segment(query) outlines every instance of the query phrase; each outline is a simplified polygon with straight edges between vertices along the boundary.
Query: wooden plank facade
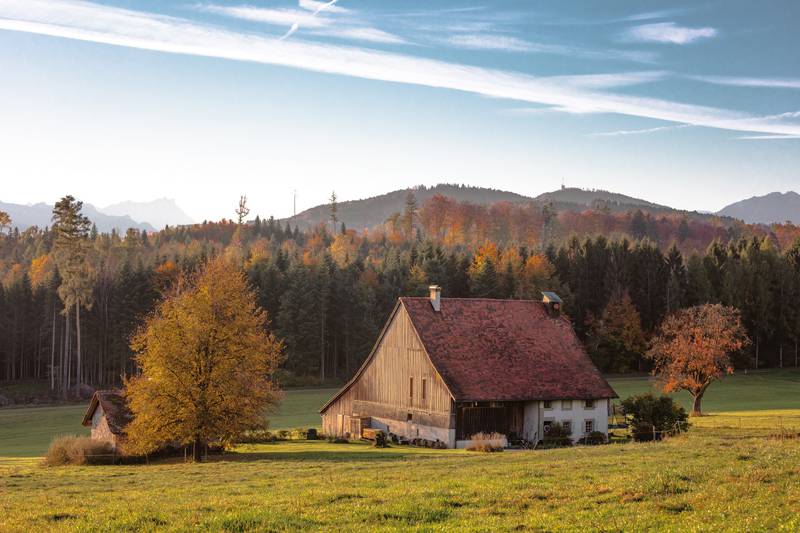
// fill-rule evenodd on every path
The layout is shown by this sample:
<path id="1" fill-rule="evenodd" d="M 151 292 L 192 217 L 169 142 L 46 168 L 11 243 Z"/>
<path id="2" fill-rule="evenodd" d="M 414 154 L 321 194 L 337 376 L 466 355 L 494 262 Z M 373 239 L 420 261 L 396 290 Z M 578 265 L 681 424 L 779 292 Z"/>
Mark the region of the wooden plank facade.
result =
<path id="1" fill-rule="evenodd" d="M 323 411 L 323 434 L 344 436 L 348 433 L 355 437 L 350 430 L 352 418 L 364 416 L 386 423 L 394 433 L 402 435 L 408 430 L 415 432 L 420 426 L 440 428 L 448 431 L 455 428 L 455 417 L 451 416 L 452 408 L 452 398 L 444 382 L 431 363 L 404 307 L 398 304 L 371 355 L 341 395 Z"/>

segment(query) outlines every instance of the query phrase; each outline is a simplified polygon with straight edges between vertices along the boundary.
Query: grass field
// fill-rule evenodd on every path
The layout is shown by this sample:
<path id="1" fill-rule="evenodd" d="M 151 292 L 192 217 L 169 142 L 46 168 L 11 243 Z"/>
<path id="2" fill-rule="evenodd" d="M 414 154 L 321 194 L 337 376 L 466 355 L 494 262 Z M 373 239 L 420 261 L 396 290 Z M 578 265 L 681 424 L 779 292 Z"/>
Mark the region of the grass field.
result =
<path id="1" fill-rule="evenodd" d="M 729 378 L 711 387 L 705 406 L 712 415 L 693 419 L 689 433 L 661 443 L 627 444 L 491 454 L 398 447 L 379 450 L 361 443 L 343 444 L 298 441 L 244 446 L 204 464 L 184 464 L 179 458 L 147 465 L 45 468 L 35 456 L 41 453 L 53 433 L 74 432 L 84 406 L 0 410 L 0 531 L 169 530 L 173 531 L 404 530 L 433 531 L 591 530 L 800 531 L 800 438 L 775 438 L 780 429 L 800 432 L 800 372 L 785 371 Z M 282 408 L 272 419 L 272 428 L 318 425 L 317 407 L 331 395 L 331 390 L 288 391 Z M 616 379 L 612 383 L 621 396 L 650 389 L 645 379 Z"/>
<path id="2" fill-rule="evenodd" d="M 482 454 L 457 450 L 435 450 L 400 447 L 379 450 L 364 444 L 334 444 L 302 441 L 247 446 L 203 464 L 169 462 L 147 465 L 43 468 L 34 458 L 0 462 L 0 531 L 121 531 L 156 530 L 187 531 L 375 530 L 534 531 L 639 530 L 702 531 L 798 531 L 800 527 L 800 439 L 771 439 L 773 412 L 746 412 L 698 418 L 688 434 L 661 443 L 625 444 L 552 450 Z M 800 410 L 779 411 L 785 423 L 800 426 Z"/>

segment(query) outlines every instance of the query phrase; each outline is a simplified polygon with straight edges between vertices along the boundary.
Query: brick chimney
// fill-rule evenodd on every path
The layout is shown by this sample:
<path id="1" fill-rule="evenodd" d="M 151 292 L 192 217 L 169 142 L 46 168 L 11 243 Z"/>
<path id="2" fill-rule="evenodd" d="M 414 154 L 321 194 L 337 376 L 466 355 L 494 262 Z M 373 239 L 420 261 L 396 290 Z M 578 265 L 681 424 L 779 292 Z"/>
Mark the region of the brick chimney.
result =
<path id="1" fill-rule="evenodd" d="M 439 312 L 441 308 L 441 287 L 437 285 L 431 285 L 429 287 L 430 301 L 434 311 Z"/>
<path id="2" fill-rule="evenodd" d="M 549 315 L 553 318 L 559 317 L 561 312 L 561 308 L 563 303 L 560 297 L 556 293 L 548 291 L 544 291 L 546 292 L 542 292 L 543 299 L 542 301 Z"/>

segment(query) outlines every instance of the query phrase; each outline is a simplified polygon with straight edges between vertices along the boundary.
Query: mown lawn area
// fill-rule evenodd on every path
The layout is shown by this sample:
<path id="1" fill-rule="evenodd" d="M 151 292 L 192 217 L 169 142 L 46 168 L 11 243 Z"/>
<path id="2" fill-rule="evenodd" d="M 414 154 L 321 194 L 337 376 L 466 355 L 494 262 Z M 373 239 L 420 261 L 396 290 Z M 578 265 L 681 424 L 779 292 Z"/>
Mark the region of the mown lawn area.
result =
<path id="1" fill-rule="evenodd" d="M 34 458 L 0 461 L 0 531 L 123 531 L 146 530 L 191 531 L 280 531 L 284 530 L 365 531 L 517 531 L 657 530 L 680 531 L 800 531 L 800 439 L 773 439 L 776 414 L 800 433 L 800 409 L 715 415 L 696 419 L 690 433 L 659 443 L 635 443 L 563 449 L 485 454 L 455 450 L 435 450 L 400 447 L 378 450 L 366 444 L 334 444 L 302 441 L 245 446 L 201 465 L 176 460 L 147 465 L 44 468 Z"/>

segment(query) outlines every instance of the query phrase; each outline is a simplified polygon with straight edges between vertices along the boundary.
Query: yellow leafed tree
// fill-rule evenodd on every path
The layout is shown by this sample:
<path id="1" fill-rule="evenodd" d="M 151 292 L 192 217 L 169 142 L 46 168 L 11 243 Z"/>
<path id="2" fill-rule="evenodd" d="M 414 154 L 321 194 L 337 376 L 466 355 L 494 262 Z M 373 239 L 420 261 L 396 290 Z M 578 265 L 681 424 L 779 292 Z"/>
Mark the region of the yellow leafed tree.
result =
<path id="1" fill-rule="evenodd" d="M 267 411 L 277 403 L 280 394 L 271 378 L 281 359 L 282 344 L 267 330 L 268 323 L 265 311 L 257 306 L 255 294 L 248 286 L 243 272 L 220 257 L 210 262 L 198 273 L 181 280 L 174 292 L 161 301 L 131 342 L 140 374 L 125 381 L 125 394 L 134 418 L 126 429 L 128 450 L 133 453 L 148 453 L 168 444 L 192 445 L 195 462 L 202 460 L 202 451 L 209 442 L 232 443 L 247 430 L 265 427 Z"/>

